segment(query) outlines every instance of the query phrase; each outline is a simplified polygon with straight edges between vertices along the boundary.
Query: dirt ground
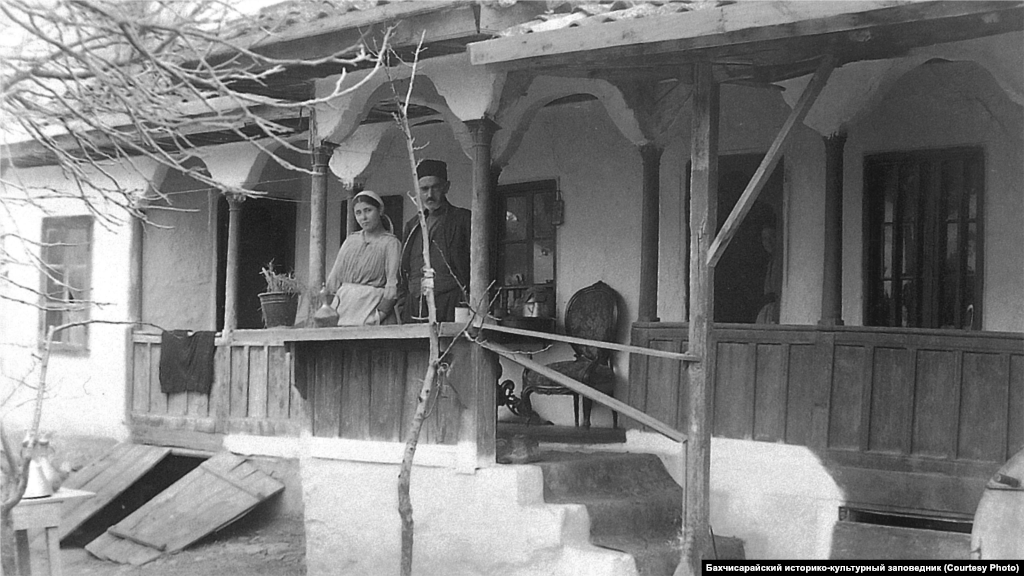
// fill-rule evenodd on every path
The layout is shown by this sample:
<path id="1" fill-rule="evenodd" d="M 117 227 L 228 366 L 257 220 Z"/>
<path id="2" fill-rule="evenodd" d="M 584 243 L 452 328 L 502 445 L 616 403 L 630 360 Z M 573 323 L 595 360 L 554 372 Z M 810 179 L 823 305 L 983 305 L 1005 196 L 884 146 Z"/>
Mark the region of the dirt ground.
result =
<path id="1" fill-rule="evenodd" d="M 301 517 L 289 516 L 269 520 L 250 515 L 176 553 L 166 555 L 141 566 L 131 566 L 100 560 L 88 553 L 84 548 L 72 547 L 62 548 L 63 573 L 70 576 L 250 576 L 302 576 L 306 575 L 304 525 Z M 47 574 L 44 550 L 41 538 L 34 538 L 32 545 L 33 574 Z"/>

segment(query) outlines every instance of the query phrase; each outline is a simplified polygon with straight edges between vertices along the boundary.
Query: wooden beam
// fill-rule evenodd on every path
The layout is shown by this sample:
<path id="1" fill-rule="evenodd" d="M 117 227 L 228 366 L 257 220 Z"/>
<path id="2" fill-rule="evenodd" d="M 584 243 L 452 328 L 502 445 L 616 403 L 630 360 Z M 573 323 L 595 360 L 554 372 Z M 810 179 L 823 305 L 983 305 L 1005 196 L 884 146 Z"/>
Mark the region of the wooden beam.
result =
<path id="1" fill-rule="evenodd" d="M 842 313 L 843 271 L 843 181 L 844 164 L 843 158 L 846 135 L 844 131 L 824 138 L 825 156 L 825 224 L 823 238 L 824 247 L 822 291 L 821 296 L 821 314 L 819 325 L 830 327 L 843 325 Z"/>
<path id="2" fill-rule="evenodd" d="M 615 343 L 595 341 L 586 339 L 514 328 L 492 324 L 484 324 L 481 329 L 509 334 L 532 337 L 547 340 L 626 352 L 689 362 L 699 362 L 701 357 L 688 353 L 678 353 L 642 347 Z"/>
<path id="3" fill-rule="evenodd" d="M 893 4 L 887 0 L 821 2 L 752 2 L 668 15 L 655 18 L 631 19 L 594 26 L 555 30 L 481 41 L 468 46 L 472 65 L 486 64 L 518 69 L 611 64 L 618 58 L 646 56 L 649 61 L 656 56 L 705 48 L 761 43 L 786 38 L 855 33 L 881 27 L 890 28 L 905 25 L 921 25 L 953 18 L 1020 9 L 1017 2 L 958 2 L 936 1 Z M 934 39 L 923 38 L 922 44 L 936 43 Z"/>
<path id="4" fill-rule="evenodd" d="M 806 87 L 741 196 L 710 247 L 707 261 L 711 268 L 715 266 L 741 225 L 743 219 L 753 206 L 757 198 L 782 156 L 783 149 L 795 126 L 802 121 L 825 85 L 836 63 L 834 55 L 825 55 L 810 82 Z"/>
<path id="5" fill-rule="evenodd" d="M 710 451 L 715 352 L 711 337 L 714 302 L 714 284 L 713 265 L 708 263 L 706 256 L 716 221 L 718 174 L 719 108 L 719 86 L 713 77 L 711 63 L 702 63 L 695 70 L 691 140 L 690 231 L 690 302 L 688 344 L 690 352 L 701 357 L 703 361 L 688 364 L 688 424 L 687 435 L 692 441 L 687 447 L 683 507 L 683 538 L 681 556 L 675 575 L 695 576 L 702 573 L 701 562 L 707 555 L 711 541 L 709 535 Z"/>
<path id="6" fill-rule="evenodd" d="M 475 341 L 480 346 L 543 376 L 583 396 L 608 407 L 617 412 L 657 431 L 675 441 L 685 443 L 687 439 L 686 435 L 665 423 L 641 411 L 595 389 L 534 361 L 527 356 L 516 353 L 498 344 L 487 341 Z"/>
<path id="7" fill-rule="evenodd" d="M 660 164 L 663 148 L 652 143 L 639 146 L 642 163 L 642 209 L 641 220 L 640 289 L 638 307 L 638 322 L 658 322 L 657 308 L 658 304 L 660 218 Z"/>

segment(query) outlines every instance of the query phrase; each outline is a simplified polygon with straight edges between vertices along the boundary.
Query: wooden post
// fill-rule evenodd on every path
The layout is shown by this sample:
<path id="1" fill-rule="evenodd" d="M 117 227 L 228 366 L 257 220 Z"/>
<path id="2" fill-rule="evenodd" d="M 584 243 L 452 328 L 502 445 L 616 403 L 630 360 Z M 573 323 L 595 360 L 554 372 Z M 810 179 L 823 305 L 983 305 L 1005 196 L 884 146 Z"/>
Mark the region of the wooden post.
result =
<path id="1" fill-rule="evenodd" d="M 318 296 L 321 288 L 325 281 L 326 228 L 327 214 L 327 185 L 328 165 L 334 149 L 332 144 L 320 144 L 312 149 L 312 172 L 310 198 L 310 235 L 309 266 L 307 296 L 308 318 L 311 319 L 320 305 Z"/>
<path id="2" fill-rule="evenodd" d="M 663 147 L 648 143 L 639 147 L 642 160 L 643 174 L 641 229 L 640 284 L 638 310 L 638 320 L 642 322 L 657 322 L 659 258 L 660 211 L 660 163 Z"/>
<path id="3" fill-rule="evenodd" d="M 143 216 L 131 216 L 130 238 L 128 308 L 128 315 L 131 322 L 141 322 L 143 312 L 142 308 L 143 262 L 144 236 L 145 232 Z"/>
<path id="4" fill-rule="evenodd" d="M 824 138 L 826 157 L 823 279 L 821 301 L 821 317 L 818 324 L 826 327 L 843 326 L 842 312 L 843 270 L 842 262 L 843 254 L 843 157 L 846 134 L 842 131 Z"/>
<path id="5" fill-rule="evenodd" d="M 240 209 L 245 197 L 239 194 L 225 194 L 229 206 L 228 239 L 226 262 L 225 289 L 225 305 L 223 334 L 228 335 L 237 328 L 237 285 L 239 262 L 240 236 Z"/>
<path id="6" fill-rule="evenodd" d="M 690 224 L 690 282 L 689 351 L 702 359 L 688 364 L 689 402 L 685 477 L 682 558 L 675 575 L 695 576 L 701 574 L 701 562 L 710 548 L 709 512 L 711 424 L 715 359 L 714 343 L 711 334 L 714 305 L 713 265 L 709 264 L 707 256 L 715 231 L 718 177 L 719 88 L 713 77 L 710 63 L 696 63 L 694 81 L 691 149 Z"/>
<path id="7" fill-rule="evenodd" d="M 488 118 L 465 122 L 473 137 L 473 186 L 471 226 L 470 282 L 469 293 L 471 308 L 478 314 L 489 313 L 490 252 L 493 241 L 491 222 L 492 202 L 496 181 L 492 178 L 491 155 L 492 138 L 498 126 Z M 473 346 L 470 358 L 474 395 L 468 400 L 466 417 L 462 419 L 463 430 L 460 434 L 460 444 L 468 443 L 476 448 L 467 449 L 459 467 L 462 471 L 495 465 L 496 391 L 499 368 L 497 357 L 493 353 L 478 346 Z"/>

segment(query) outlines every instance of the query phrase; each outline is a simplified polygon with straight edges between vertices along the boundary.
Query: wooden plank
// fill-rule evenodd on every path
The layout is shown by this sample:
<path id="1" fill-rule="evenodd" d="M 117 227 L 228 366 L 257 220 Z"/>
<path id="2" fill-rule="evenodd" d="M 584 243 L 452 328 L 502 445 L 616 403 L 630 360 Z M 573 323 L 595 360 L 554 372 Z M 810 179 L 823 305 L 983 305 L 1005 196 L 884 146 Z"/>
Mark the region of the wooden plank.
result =
<path id="1" fill-rule="evenodd" d="M 640 354 L 655 357 L 659 357 L 693 362 L 701 360 L 698 355 L 653 349 L 649 348 L 587 339 L 509 327 L 492 324 L 485 324 L 481 327 L 486 331 L 490 331 L 531 337 L 539 339 L 572 344 L 580 344 L 605 349 Z"/>
<path id="2" fill-rule="evenodd" d="M 133 344 L 133 379 L 132 410 L 138 412 L 148 412 L 150 408 L 150 389 L 151 385 L 150 380 L 151 371 L 149 367 L 150 361 L 150 344 Z"/>
<path id="3" fill-rule="evenodd" d="M 187 404 L 186 415 L 197 417 L 205 417 L 209 416 L 209 404 L 210 394 L 205 394 L 197 392 L 187 392 Z M 212 395 L 212 387 L 211 392 Z"/>
<path id="4" fill-rule="evenodd" d="M 345 347 L 344 352 L 345 363 L 342 371 L 338 376 L 341 380 L 340 419 L 340 437 L 361 440 L 369 438 L 370 385 L 371 376 L 370 353 L 369 349 Z"/>
<path id="5" fill-rule="evenodd" d="M 171 429 L 161 426 L 156 426 L 133 423 L 131 429 L 131 441 L 138 443 L 159 446 L 178 447 L 211 452 L 216 452 L 223 449 L 223 434 L 218 434 L 191 430 Z"/>
<path id="6" fill-rule="evenodd" d="M 118 561 L 136 566 L 144 564 L 157 558 L 161 555 L 161 551 L 126 540 L 105 532 L 85 546 L 86 550 L 102 560 L 113 561 Z"/>
<path id="7" fill-rule="evenodd" d="M 187 392 L 171 393 L 167 395 L 167 414 L 173 416 L 184 416 L 187 414 L 188 398 Z"/>
<path id="8" fill-rule="evenodd" d="M 959 394 L 956 353 L 951 351 L 931 351 L 923 350 L 918 353 L 913 416 L 913 436 L 910 453 L 917 455 L 950 458 L 954 456 L 953 449 L 957 429 L 949 424 L 955 420 L 953 396 Z"/>
<path id="9" fill-rule="evenodd" d="M 150 412 L 156 414 L 167 414 L 168 404 L 167 395 L 161 392 L 159 381 L 160 346 L 152 346 L 150 349 Z"/>
<path id="10" fill-rule="evenodd" d="M 707 261 L 710 266 L 714 267 L 720 259 L 762 190 L 782 157 L 783 150 L 795 126 L 802 121 L 826 84 L 836 64 L 835 55 L 825 54 L 808 85 L 804 89 L 800 97 L 778 133 L 768 151 L 716 236 L 708 250 Z"/>
<path id="11" fill-rule="evenodd" d="M 462 401 L 458 394 L 458 390 L 453 385 L 451 372 L 439 370 L 438 377 L 437 395 L 431 420 L 427 424 L 433 428 L 432 443 L 453 445 L 457 443 L 460 426 L 461 414 L 463 408 Z M 442 338 L 441 345 L 442 350 L 446 349 L 447 343 Z"/>
<path id="12" fill-rule="evenodd" d="M 268 366 L 267 379 L 267 417 L 275 419 L 288 419 L 289 415 L 290 390 L 291 386 L 287 352 L 284 346 L 267 346 L 267 352 L 268 356 L 267 361 Z"/>
<path id="13" fill-rule="evenodd" d="M 400 440 L 406 376 L 405 371 L 405 355 L 401 350 L 387 349 L 376 349 L 371 352 L 370 364 L 372 377 L 370 391 L 370 414 L 369 437 L 376 440 L 393 441 Z"/>
<path id="14" fill-rule="evenodd" d="M 314 366 L 312 371 L 314 392 L 313 399 L 313 417 L 312 428 L 314 436 L 329 437 L 339 437 L 341 424 L 342 372 L 346 363 L 343 354 L 343 345 L 336 343 L 327 343 L 318 348 L 312 359 Z"/>
<path id="15" fill-rule="evenodd" d="M 913 351 L 905 349 L 877 348 L 874 352 L 872 394 L 869 400 L 870 417 L 868 450 L 888 453 L 909 454 L 909 431 L 912 414 L 912 399 L 907 390 L 912 387 L 915 367 Z"/>
<path id="16" fill-rule="evenodd" d="M 1013 355 L 1011 359 L 1010 368 L 1007 437 L 1008 437 L 1006 459 L 1010 458 L 1024 448 L 1024 355 Z"/>
<path id="17" fill-rule="evenodd" d="M 205 462 L 108 530 L 101 545 L 96 546 L 107 559 L 119 562 L 131 562 L 141 553 L 135 547 L 142 543 L 150 544 L 142 549 L 172 552 L 179 550 L 245 514 L 255 505 L 283 489 L 284 485 L 263 473 L 243 459 L 229 453 L 222 453 Z M 110 542 L 111 536 L 120 542 Z M 140 551 L 152 557 L 152 552 Z M 117 538 L 118 533 L 127 538 Z"/>
<path id="18" fill-rule="evenodd" d="M 268 355 L 266 346 L 251 346 L 246 348 L 249 352 L 248 367 L 248 394 L 246 416 L 252 418 L 267 418 L 268 390 Z"/>
<path id="19" fill-rule="evenodd" d="M 63 539 L 142 477 L 171 452 L 169 448 L 156 447 L 125 443 L 121 443 L 112 448 L 109 452 L 88 466 L 70 476 L 65 483 L 66 487 L 94 492 L 95 496 L 88 499 L 72 501 L 64 504 L 62 512 L 62 518 L 59 530 L 59 538 Z"/>
<path id="20" fill-rule="evenodd" d="M 220 429 L 230 415 L 231 362 L 231 346 L 217 345 L 215 351 L 214 360 L 215 364 L 214 373 L 214 381 L 211 393 L 211 402 L 210 411 L 216 420 Z"/>
<path id="21" fill-rule="evenodd" d="M 869 357 L 867 349 L 861 346 L 835 345 L 831 406 L 829 417 L 829 430 L 828 447 L 833 448 L 857 450 L 861 445 L 861 428 L 862 414 L 866 408 L 863 395 L 864 389 L 863 369 Z"/>
<path id="22" fill-rule="evenodd" d="M 963 356 L 963 375 L 960 395 L 961 399 L 959 427 L 958 458 L 1002 463 L 1006 452 L 1008 423 L 1007 416 L 1009 373 L 1009 358 L 1003 355 L 971 353 Z"/>
<path id="23" fill-rule="evenodd" d="M 289 419 L 301 422 L 311 430 L 311 414 L 308 401 L 303 397 L 296 386 L 297 373 L 299 366 L 295 363 L 295 352 L 286 348 L 286 357 L 287 363 L 289 400 L 288 409 Z"/>
<path id="24" fill-rule="evenodd" d="M 248 390 L 249 346 L 231 346 L 230 351 L 231 372 L 230 379 L 230 390 L 228 414 L 232 417 L 245 417 L 248 409 Z"/>
<path id="25" fill-rule="evenodd" d="M 812 441 L 812 431 L 811 424 L 813 408 L 813 392 L 815 380 L 817 376 L 817 352 L 814 345 L 791 346 L 789 362 L 790 378 L 786 403 L 786 428 L 785 437 L 786 443 L 807 446 Z"/>
<path id="26" fill-rule="evenodd" d="M 714 408 L 713 431 L 715 436 L 747 439 L 752 438 L 754 414 L 754 386 L 756 375 L 756 345 L 729 343 L 718 343 L 717 354 L 716 378 L 714 390 Z"/>
<path id="27" fill-rule="evenodd" d="M 675 424 L 679 420 L 678 408 L 679 404 L 678 396 L 685 391 L 679 388 L 679 383 L 681 364 L 678 360 L 672 360 L 660 357 L 650 357 L 648 360 L 647 379 L 643 386 L 646 390 L 647 397 L 657 400 L 647 405 L 643 410 L 655 418 L 667 423 Z M 653 349 L 670 351 L 674 350 L 675 345 L 672 341 L 660 340 L 652 340 L 647 344 Z"/>
<path id="28" fill-rule="evenodd" d="M 755 371 L 753 439 L 764 441 L 780 441 L 784 439 L 785 429 L 786 392 L 785 371 L 786 350 L 785 345 L 775 344 L 756 344 L 756 362 Z"/>

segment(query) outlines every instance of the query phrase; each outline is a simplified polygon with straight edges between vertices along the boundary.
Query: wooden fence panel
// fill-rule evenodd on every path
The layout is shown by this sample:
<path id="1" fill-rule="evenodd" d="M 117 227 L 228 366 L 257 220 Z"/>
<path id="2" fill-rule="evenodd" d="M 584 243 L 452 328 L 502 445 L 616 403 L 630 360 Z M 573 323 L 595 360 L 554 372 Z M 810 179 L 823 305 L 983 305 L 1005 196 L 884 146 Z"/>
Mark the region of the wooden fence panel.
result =
<path id="1" fill-rule="evenodd" d="M 320 353 L 308 357 L 304 360 L 312 369 L 307 371 L 307 376 L 312 375 L 308 385 L 312 390 L 312 427 L 314 436 L 337 437 L 341 428 L 341 403 L 342 397 L 341 376 L 344 365 L 343 354 L 334 343 L 316 343 L 311 346 Z"/>
<path id="2" fill-rule="evenodd" d="M 339 384 L 341 388 L 341 419 L 340 436 L 344 438 L 355 438 L 364 439 L 369 438 L 369 424 L 371 367 L 369 349 L 346 347 L 343 351 L 345 361 Z"/>
<path id="3" fill-rule="evenodd" d="M 167 395 L 161 392 L 159 380 L 160 345 L 152 345 L 150 348 L 150 359 L 149 363 L 150 371 L 150 413 L 160 415 L 166 415 L 168 406 Z"/>
<path id="4" fill-rule="evenodd" d="M 268 364 L 267 418 L 285 420 L 289 418 L 290 412 L 290 392 L 292 388 L 288 362 L 288 355 L 284 346 L 270 346 L 268 350 Z"/>
<path id="5" fill-rule="evenodd" d="M 246 395 L 247 405 L 245 416 L 251 418 L 267 418 L 267 412 L 269 379 L 267 350 L 267 346 L 251 346 L 246 348 L 249 354 L 248 363 L 247 393 Z"/>
<path id="6" fill-rule="evenodd" d="M 132 411 L 137 412 L 148 413 L 150 408 L 151 371 L 150 366 L 150 343 L 133 343 L 134 352 L 133 363 L 133 376 Z"/>
<path id="7" fill-rule="evenodd" d="M 369 433 L 371 438 L 388 441 L 401 441 L 401 421 L 405 392 L 406 377 L 405 370 L 405 355 L 401 351 L 376 349 L 371 352 L 371 372 L 373 379 L 370 395 L 370 418 Z"/>
<path id="8" fill-rule="evenodd" d="M 657 357 L 646 357 L 648 362 L 648 376 L 646 384 L 644 397 L 645 412 L 658 420 L 674 426 L 678 423 L 686 420 L 686 413 L 680 414 L 678 410 L 679 405 L 678 398 L 681 393 L 681 379 L 683 370 L 681 361 Z M 669 340 L 657 339 L 649 342 L 647 346 L 654 349 L 674 352 L 678 352 L 678 343 Z M 655 398 L 656 402 L 649 402 L 646 398 Z"/>
<path id="9" fill-rule="evenodd" d="M 249 346 L 230 347 L 230 380 L 229 415 L 233 418 L 245 418 L 248 408 L 249 350 Z"/>
<path id="10" fill-rule="evenodd" d="M 752 426 L 754 418 L 754 385 L 756 370 L 756 345 L 727 342 L 717 344 L 716 384 L 714 388 L 714 402 L 713 435 L 731 438 L 752 438 Z"/>
<path id="11" fill-rule="evenodd" d="M 790 444 L 809 445 L 812 440 L 812 422 L 817 369 L 818 352 L 812 344 L 790 345 L 789 372 L 790 378 L 786 408 L 786 432 L 785 441 Z"/>

